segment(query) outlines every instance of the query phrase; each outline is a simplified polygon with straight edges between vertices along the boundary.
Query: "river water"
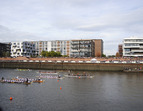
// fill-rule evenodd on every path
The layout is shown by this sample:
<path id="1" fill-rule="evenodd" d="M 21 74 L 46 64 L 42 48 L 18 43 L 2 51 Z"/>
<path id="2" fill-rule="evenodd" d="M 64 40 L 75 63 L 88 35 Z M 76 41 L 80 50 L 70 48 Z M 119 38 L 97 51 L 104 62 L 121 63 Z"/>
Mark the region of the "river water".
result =
<path id="1" fill-rule="evenodd" d="M 133 73 L 113 72 L 85 72 L 94 75 L 94 78 L 89 79 L 77 78 L 65 78 L 58 81 L 55 79 L 43 79 L 46 81 L 43 83 L 33 83 L 29 85 L 20 84 L 4 83 L 0 83 L 0 106 L 2 111 L 143 111 L 143 74 L 139 73 Z M 0 69 L 0 77 L 9 78 L 13 78 L 17 76 L 27 78 L 35 78 L 39 75 L 38 70 L 26 71 L 18 71 L 15 69 Z M 66 74 L 69 72 L 63 71 L 58 71 L 62 75 Z M 10 97 L 14 97 L 12 101 L 9 100 Z M 79 71 L 73 73 L 83 73 L 82 71 L 78 72 Z"/>

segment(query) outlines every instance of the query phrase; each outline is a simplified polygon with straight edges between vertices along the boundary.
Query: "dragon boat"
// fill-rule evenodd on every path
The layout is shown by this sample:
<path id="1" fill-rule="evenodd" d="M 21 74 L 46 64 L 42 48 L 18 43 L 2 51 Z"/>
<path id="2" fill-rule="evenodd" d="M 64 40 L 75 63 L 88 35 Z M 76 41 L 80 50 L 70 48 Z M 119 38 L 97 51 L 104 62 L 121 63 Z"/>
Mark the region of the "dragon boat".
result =
<path id="1" fill-rule="evenodd" d="M 65 77 L 72 78 L 91 78 L 95 77 L 88 74 L 67 74 L 69 75 L 65 75 Z"/>

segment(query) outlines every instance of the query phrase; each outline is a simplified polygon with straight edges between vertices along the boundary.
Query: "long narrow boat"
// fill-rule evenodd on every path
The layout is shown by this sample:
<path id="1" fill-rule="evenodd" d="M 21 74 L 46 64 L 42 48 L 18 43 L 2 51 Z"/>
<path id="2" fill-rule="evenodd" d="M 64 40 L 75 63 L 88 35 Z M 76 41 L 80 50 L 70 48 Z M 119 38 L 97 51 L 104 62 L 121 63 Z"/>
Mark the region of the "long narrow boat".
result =
<path id="1" fill-rule="evenodd" d="M 43 83 L 45 81 L 39 78 L 40 79 L 36 79 L 24 78 L 23 78 L 15 77 L 17 78 L 7 79 L 2 78 L 0 81 L 2 83 L 11 83 L 24 84 L 28 84 L 26 85 L 33 83 Z"/>
<path id="2" fill-rule="evenodd" d="M 16 71 L 31 71 L 31 69 L 16 69 Z"/>
<path id="3" fill-rule="evenodd" d="M 28 81 L 35 83 L 43 83 L 45 81 L 39 78 L 40 79 L 33 79 L 27 78 L 23 78 L 15 77 L 17 78 L 13 78 L 13 80 L 17 80 L 20 81 L 18 80 L 22 81 L 20 80 L 25 81 L 28 79 Z"/>
<path id="4" fill-rule="evenodd" d="M 23 81 L 17 80 L 7 79 L 3 79 L 5 80 L 0 80 L 1 83 L 11 83 L 24 84 L 28 84 L 26 85 L 33 83 L 30 81 Z"/>
<path id="5" fill-rule="evenodd" d="M 55 76 L 51 75 L 41 75 L 36 77 L 41 78 L 54 79 L 62 79 L 64 78 L 58 75 L 53 75 Z"/>
<path id="6" fill-rule="evenodd" d="M 38 71 L 38 73 L 43 74 L 52 74 L 57 75 L 59 73 L 55 71 Z"/>
<path id="7" fill-rule="evenodd" d="M 44 81 L 45 80 L 38 79 L 36 80 L 34 80 L 33 83 L 43 83 Z"/>
<path id="8" fill-rule="evenodd" d="M 87 75 L 80 75 L 74 74 L 76 75 L 72 74 L 68 74 L 70 75 L 65 75 L 65 77 L 74 78 L 93 78 L 95 76 Z"/>

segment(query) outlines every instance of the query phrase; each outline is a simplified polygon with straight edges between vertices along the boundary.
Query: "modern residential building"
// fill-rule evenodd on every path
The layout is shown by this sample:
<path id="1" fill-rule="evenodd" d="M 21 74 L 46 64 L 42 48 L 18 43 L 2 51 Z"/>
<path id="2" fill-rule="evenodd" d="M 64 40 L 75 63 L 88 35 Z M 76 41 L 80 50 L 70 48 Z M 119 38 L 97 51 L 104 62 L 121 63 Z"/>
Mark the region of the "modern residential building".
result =
<path id="1" fill-rule="evenodd" d="M 51 42 L 49 41 L 30 41 L 30 43 L 35 44 L 36 55 L 41 55 L 41 52 L 44 51 L 51 51 Z"/>
<path id="2" fill-rule="evenodd" d="M 92 40 L 84 40 L 80 39 L 82 40 L 71 40 L 71 51 L 70 56 L 73 57 L 92 57 L 94 53 L 94 47 L 93 49 L 94 45 Z"/>
<path id="3" fill-rule="evenodd" d="M 123 42 L 123 56 L 126 57 L 143 57 L 143 38 L 125 38 Z"/>
<path id="4" fill-rule="evenodd" d="M 10 48 L 11 50 L 10 45 L 11 47 L 10 43 L 0 43 L 0 57 L 6 57 L 10 56 Z"/>
<path id="5" fill-rule="evenodd" d="M 120 44 L 118 46 L 118 52 L 120 57 L 124 56 L 123 55 L 123 46 L 124 45 Z"/>
<path id="6" fill-rule="evenodd" d="M 61 55 L 66 55 L 70 56 L 70 41 L 68 40 L 54 40 L 56 41 L 51 41 L 51 51 L 61 52 Z"/>
<path id="7" fill-rule="evenodd" d="M 36 55 L 41 55 L 41 52 L 44 51 L 51 51 L 60 52 L 62 56 L 63 55 L 66 55 L 70 57 L 101 57 L 103 53 L 103 41 L 100 39 L 83 39 L 79 40 L 62 40 L 44 41 L 34 41 L 16 42 L 12 42 L 11 45 L 11 56 L 14 57 L 20 56 L 24 56 L 28 57 Z"/>
<path id="8" fill-rule="evenodd" d="M 79 40 L 71 40 L 71 51 L 70 56 L 73 57 L 96 57 L 94 56 L 98 57 L 101 57 L 103 53 L 103 41 L 100 39 L 83 39 Z"/>
<path id="9" fill-rule="evenodd" d="M 35 56 L 35 44 L 33 44 L 29 42 L 23 41 L 25 42 L 11 42 L 11 57 L 15 57 L 22 56 L 28 57 Z"/>
<path id="10" fill-rule="evenodd" d="M 69 57 L 70 53 L 70 41 L 64 40 L 54 40 L 52 41 L 31 41 L 32 44 L 35 44 L 35 48 L 37 52 L 38 55 L 41 55 L 41 52 L 44 51 L 53 51 L 60 52 L 62 56 L 63 55 L 68 55 Z"/>

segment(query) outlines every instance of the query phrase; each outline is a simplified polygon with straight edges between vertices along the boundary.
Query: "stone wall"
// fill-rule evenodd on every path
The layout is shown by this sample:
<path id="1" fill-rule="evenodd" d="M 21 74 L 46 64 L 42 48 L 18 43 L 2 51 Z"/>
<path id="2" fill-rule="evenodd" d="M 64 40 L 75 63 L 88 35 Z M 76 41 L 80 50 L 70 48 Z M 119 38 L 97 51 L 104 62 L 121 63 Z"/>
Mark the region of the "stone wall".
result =
<path id="1" fill-rule="evenodd" d="M 39 69 L 56 70 L 79 70 L 96 71 L 122 71 L 126 68 L 140 68 L 140 66 L 143 70 L 143 64 L 121 64 L 117 63 L 119 64 L 113 63 L 54 63 L 38 62 L 0 62 L 0 68 L 13 68 L 30 69 Z"/>

